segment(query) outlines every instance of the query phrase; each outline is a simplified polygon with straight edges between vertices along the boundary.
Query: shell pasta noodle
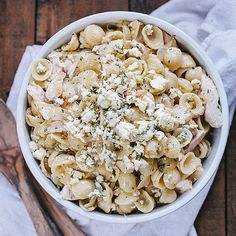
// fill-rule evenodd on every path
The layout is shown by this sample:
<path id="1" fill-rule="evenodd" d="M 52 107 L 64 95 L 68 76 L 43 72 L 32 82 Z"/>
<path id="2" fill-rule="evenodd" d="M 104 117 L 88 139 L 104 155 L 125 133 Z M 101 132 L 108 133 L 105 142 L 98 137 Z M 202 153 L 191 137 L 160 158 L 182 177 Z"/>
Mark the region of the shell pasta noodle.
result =
<path id="1" fill-rule="evenodd" d="M 188 52 L 182 50 L 173 36 L 169 35 L 157 26 L 135 20 L 131 22 L 125 21 L 103 25 L 90 24 L 82 31 L 73 33 L 69 41 L 60 47 L 52 51 L 44 58 L 36 60 L 32 67 L 32 78 L 28 86 L 28 107 L 26 111 L 26 121 L 30 129 L 31 139 L 29 146 L 33 156 L 38 162 L 42 171 L 58 188 L 63 199 L 74 201 L 85 211 L 101 210 L 106 213 L 116 213 L 124 215 L 137 212 L 147 213 L 162 205 L 174 202 L 180 194 L 190 190 L 204 170 L 203 162 L 211 153 L 211 141 L 209 133 L 213 128 L 219 128 L 222 124 L 222 115 L 217 91 L 213 82 L 202 68 Z"/>

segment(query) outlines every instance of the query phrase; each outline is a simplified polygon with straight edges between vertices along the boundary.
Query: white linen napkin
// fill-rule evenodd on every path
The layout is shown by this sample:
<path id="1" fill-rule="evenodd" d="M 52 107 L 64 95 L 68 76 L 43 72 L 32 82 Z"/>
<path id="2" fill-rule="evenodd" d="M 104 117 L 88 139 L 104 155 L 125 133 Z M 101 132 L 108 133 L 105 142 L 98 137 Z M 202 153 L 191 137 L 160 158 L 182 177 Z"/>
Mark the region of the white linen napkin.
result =
<path id="1" fill-rule="evenodd" d="M 236 74 L 236 50 L 234 46 L 236 39 L 236 2 L 228 0 L 223 1 L 211 0 L 172 0 L 155 11 L 151 15 L 161 18 L 175 25 L 183 30 L 195 39 L 207 52 L 213 61 L 221 76 L 227 93 L 230 110 L 230 116 L 232 121 L 236 99 L 236 78 L 234 78 Z M 169 236 L 175 235 L 180 236 L 193 236 L 197 235 L 193 225 L 196 217 L 206 197 L 214 178 L 214 176 L 206 187 L 192 200 L 188 204 L 176 211 L 160 219 L 144 223 L 124 225 L 103 223 L 80 216 L 72 212 L 67 213 L 78 222 L 82 227 L 84 231 L 93 236 L 103 235 L 104 236 L 109 235 L 119 236 L 146 235 Z M 11 189 L 2 176 L 0 176 L 0 212 L 4 212 L 0 217 L 0 231 L 2 236 L 11 235 L 17 232 L 17 235 L 34 235 L 35 233 L 30 219 L 26 211 L 17 194 Z M 15 116 L 16 113 L 16 102 L 23 77 L 32 59 L 39 50 L 40 46 L 35 45 L 27 47 L 17 71 L 14 81 L 7 103 L 8 106 L 12 111 Z M 21 222 L 21 226 L 19 229 L 17 222 Z M 18 209 L 15 215 L 15 209 Z"/>

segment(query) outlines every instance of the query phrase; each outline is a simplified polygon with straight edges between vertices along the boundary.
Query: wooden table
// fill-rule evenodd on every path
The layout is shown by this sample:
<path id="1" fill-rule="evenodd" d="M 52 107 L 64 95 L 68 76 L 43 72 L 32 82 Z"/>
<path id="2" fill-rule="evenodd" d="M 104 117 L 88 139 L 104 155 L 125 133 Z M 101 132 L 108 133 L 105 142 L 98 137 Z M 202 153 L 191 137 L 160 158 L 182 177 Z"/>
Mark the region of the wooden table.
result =
<path id="1" fill-rule="evenodd" d="M 168 0 L 77 0 L 62 0 L 58 1 L 54 0 L 23 0 L 19 1 L 13 0 L 0 0 L 0 77 L 0 97 L 6 100 L 19 62 L 25 49 L 26 45 L 38 44 L 42 44 L 57 31 L 69 23 L 87 15 L 99 12 L 115 10 L 127 10 L 148 13 L 165 3 Z M 196 227 L 199 235 L 203 235 L 222 236 L 226 235 L 230 236 L 236 235 L 236 148 L 235 144 L 236 134 L 236 116 L 230 131 L 230 136 L 226 151 L 213 186 L 196 221 Z"/>

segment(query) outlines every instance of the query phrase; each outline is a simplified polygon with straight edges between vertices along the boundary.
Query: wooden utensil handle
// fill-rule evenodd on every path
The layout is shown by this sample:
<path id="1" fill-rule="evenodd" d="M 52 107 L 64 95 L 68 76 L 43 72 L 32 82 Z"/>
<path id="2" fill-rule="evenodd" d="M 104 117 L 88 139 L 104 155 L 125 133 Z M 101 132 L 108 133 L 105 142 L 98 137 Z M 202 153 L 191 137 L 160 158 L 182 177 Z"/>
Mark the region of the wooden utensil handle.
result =
<path id="1" fill-rule="evenodd" d="M 36 181 L 30 172 L 30 179 L 37 195 L 43 207 L 51 217 L 57 225 L 58 227 L 64 235 L 69 236 L 86 236 L 86 235 L 76 224 L 63 210 L 54 200 L 50 195 L 46 193 Z"/>
<path id="2" fill-rule="evenodd" d="M 35 194 L 32 190 L 26 177 L 25 173 L 21 175 L 19 175 L 19 191 L 22 199 L 30 215 L 38 235 L 46 236 L 50 235 L 54 236 L 54 233 L 49 224 L 43 212 L 41 207 Z M 20 171 L 24 172 L 24 170 L 21 165 L 16 165 L 16 168 Z"/>
<path id="3" fill-rule="evenodd" d="M 0 170 L 8 180 L 9 180 L 19 193 L 31 218 L 34 225 L 36 231 L 39 236 L 53 236 L 55 235 L 44 214 L 41 207 L 35 194 L 32 190 L 26 176 L 23 160 L 20 152 L 18 148 L 12 148 L 5 150 L 1 150 L 0 161 Z M 12 161 L 16 161 L 13 165 Z M 17 155 L 17 157 L 13 155 Z"/>
<path id="4" fill-rule="evenodd" d="M 33 191 L 29 184 L 25 171 L 23 158 L 21 154 L 16 132 L 16 127 L 14 118 L 10 111 L 7 107 L 5 103 L 0 98 L 0 171 L 13 185 L 18 191 L 33 222 L 36 231 L 39 236 L 53 236 L 54 233 L 43 213 L 39 203 Z"/>

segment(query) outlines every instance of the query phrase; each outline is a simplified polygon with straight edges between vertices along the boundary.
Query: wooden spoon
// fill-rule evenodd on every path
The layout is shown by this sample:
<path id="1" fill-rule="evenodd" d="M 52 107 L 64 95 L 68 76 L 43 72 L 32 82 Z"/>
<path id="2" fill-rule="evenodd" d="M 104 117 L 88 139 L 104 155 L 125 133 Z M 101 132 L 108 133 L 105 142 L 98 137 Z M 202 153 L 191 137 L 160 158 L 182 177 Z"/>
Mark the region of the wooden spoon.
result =
<path id="1" fill-rule="evenodd" d="M 41 188 L 41 187 L 34 178 L 33 176 L 32 178 L 30 178 L 34 187 L 36 193 L 40 200 L 41 204 L 43 207 L 51 217 L 63 234 L 63 235 L 68 236 L 86 236 L 86 235 L 78 226 L 62 209 L 54 200 L 54 199 L 47 194 L 46 191 Z"/>
<path id="2" fill-rule="evenodd" d="M 0 99 L 0 171 L 12 184 L 19 193 L 34 224 L 36 231 L 39 236 L 51 236 L 55 235 L 44 214 L 32 187 L 30 185 L 29 179 L 27 175 L 19 145 L 16 132 L 16 127 L 14 118 L 10 111 L 7 107 L 5 103 Z M 47 211 L 51 216 L 64 235 L 72 236 L 85 236 L 85 235 L 54 201 L 47 193 L 38 186 L 37 187 L 37 193 L 43 201 Z M 34 187 L 38 184 L 34 183 Z"/>

